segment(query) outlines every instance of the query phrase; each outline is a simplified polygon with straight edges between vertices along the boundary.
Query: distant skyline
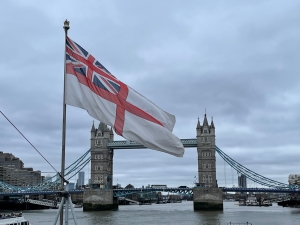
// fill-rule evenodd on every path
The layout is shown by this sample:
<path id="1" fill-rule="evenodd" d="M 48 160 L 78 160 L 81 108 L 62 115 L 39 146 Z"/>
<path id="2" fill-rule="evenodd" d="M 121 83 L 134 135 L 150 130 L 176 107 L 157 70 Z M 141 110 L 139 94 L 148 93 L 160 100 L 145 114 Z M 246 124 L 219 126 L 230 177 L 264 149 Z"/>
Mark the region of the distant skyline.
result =
<path id="1" fill-rule="evenodd" d="M 298 125 L 300 118 L 300 50 L 300 26 L 300 2 L 295 0 L 215 1 L 140 1 L 136 0 L 92 1 L 88 3 L 77 1 L 58 1 L 13 0 L 0 2 L 0 31 L 1 37 L 0 72 L 0 109 L 37 148 L 59 172 L 61 164 L 63 72 L 64 64 L 64 36 L 63 23 L 67 18 L 70 22 L 69 36 L 93 55 L 116 77 L 149 99 L 164 110 L 176 116 L 176 122 L 173 133 L 180 138 L 195 138 L 198 116 L 202 124 L 205 111 L 209 120 L 213 117 L 216 133 L 216 145 L 233 159 L 257 173 L 274 180 L 287 183 L 289 174 L 299 174 L 300 142 L 300 129 Z M 166 184 L 170 186 L 191 186 L 197 173 L 197 153 L 195 148 L 188 148 L 182 158 L 149 149 L 131 150 L 115 150 L 113 184 L 120 183 L 123 187 L 130 183 L 136 187 L 154 184 Z M 83 109 L 67 106 L 66 166 L 70 165 L 90 148 L 90 130 L 94 120 Z M 0 114 L 0 151 L 11 153 L 20 158 L 26 166 L 41 171 L 45 176 L 53 170 Z M 217 178 L 219 186 L 232 186 L 238 183 L 238 174 L 217 155 Z M 86 183 L 89 178 L 90 168 L 84 168 Z M 123 140 L 121 136 L 115 135 L 115 140 Z M 253 182 L 248 181 L 248 187 L 255 186 Z M 75 177 L 69 181 L 76 183 Z"/>
<path id="2" fill-rule="evenodd" d="M 81 187 L 79 186 L 85 185 L 85 172 L 84 171 L 80 171 L 78 174 L 78 178 L 76 183 L 76 187 Z"/>

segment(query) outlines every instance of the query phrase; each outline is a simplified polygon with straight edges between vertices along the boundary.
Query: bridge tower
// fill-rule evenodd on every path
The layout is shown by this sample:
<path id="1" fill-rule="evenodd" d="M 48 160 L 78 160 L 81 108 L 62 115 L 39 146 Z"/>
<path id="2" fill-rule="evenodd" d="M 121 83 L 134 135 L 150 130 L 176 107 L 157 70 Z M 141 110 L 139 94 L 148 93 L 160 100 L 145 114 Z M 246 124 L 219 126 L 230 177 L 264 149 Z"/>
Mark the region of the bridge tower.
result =
<path id="1" fill-rule="evenodd" d="M 93 123 L 91 131 L 91 178 L 90 185 L 93 190 L 98 188 L 103 189 L 112 189 L 113 162 L 113 150 L 107 148 L 107 144 L 109 140 L 113 140 L 113 131 L 107 127 L 108 126 L 101 122 L 96 130 Z"/>
<path id="2" fill-rule="evenodd" d="M 100 122 L 98 128 L 96 129 L 93 122 L 91 130 L 91 137 L 90 141 L 91 149 L 91 173 L 90 188 L 89 190 L 85 189 L 83 199 L 83 211 L 96 211 L 114 209 L 118 209 L 117 199 L 113 199 L 113 191 L 112 187 L 113 177 L 113 150 L 107 147 L 108 141 L 114 139 L 114 134 L 111 127 L 110 130 L 105 123 Z"/>
<path id="3" fill-rule="evenodd" d="M 196 127 L 197 133 L 197 141 L 198 163 L 198 178 L 200 186 L 207 187 L 213 187 L 213 188 L 217 187 L 216 172 L 215 137 L 215 127 L 212 119 L 209 126 L 206 115 L 205 113 L 204 117 L 203 126 L 200 125 L 200 122 L 198 118 L 197 129 Z"/>
<path id="4" fill-rule="evenodd" d="M 205 112 L 203 123 L 202 127 L 198 118 L 197 128 L 196 126 L 197 138 L 198 166 L 198 181 L 197 186 L 193 189 L 194 205 L 194 210 L 223 210 L 223 202 L 222 189 L 218 188 L 216 176 L 216 158 L 215 151 L 216 147 L 215 140 L 215 128 L 213 120 L 211 120 L 211 124 L 209 126 Z"/>

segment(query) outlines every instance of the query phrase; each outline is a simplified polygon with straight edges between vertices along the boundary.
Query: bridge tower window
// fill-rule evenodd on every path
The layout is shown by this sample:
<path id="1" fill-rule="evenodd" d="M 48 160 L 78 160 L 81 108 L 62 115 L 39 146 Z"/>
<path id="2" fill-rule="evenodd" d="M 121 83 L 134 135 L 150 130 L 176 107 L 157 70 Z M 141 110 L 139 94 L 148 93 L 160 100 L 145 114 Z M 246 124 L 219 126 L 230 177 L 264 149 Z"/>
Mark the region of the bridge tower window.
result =
<path id="1" fill-rule="evenodd" d="M 209 163 L 204 163 L 202 166 L 203 169 L 210 169 L 211 168 L 211 164 Z"/>
<path id="2" fill-rule="evenodd" d="M 96 145 L 102 147 L 103 145 L 102 139 L 97 139 L 96 141 Z"/>
<path id="3" fill-rule="evenodd" d="M 100 175 L 100 180 L 99 178 L 101 184 L 102 182 L 103 184 L 103 175 Z"/>
<path id="4" fill-rule="evenodd" d="M 204 157 L 211 156 L 211 153 L 209 152 L 202 152 L 202 156 Z"/>
<path id="5" fill-rule="evenodd" d="M 104 159 L 103 154 L 96 154 L 95 157 L 95 159 L 103 159 L 103 157 Z"/>
<path id="6" fill-rule="evenodd" d="M 95 168 L 95 170 L 100 170 L 100 166 L 98 165 L 96 165 Z"/>

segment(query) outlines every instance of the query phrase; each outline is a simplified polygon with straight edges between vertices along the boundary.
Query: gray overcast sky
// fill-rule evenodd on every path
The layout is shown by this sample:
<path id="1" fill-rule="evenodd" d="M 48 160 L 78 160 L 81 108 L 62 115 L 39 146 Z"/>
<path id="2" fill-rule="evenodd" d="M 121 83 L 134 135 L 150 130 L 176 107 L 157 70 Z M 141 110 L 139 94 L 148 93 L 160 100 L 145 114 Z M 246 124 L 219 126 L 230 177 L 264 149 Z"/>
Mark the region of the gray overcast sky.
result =
<path id="1" fill-rule="evenodd" d="M 119 79 L 148 98 L 166 111 L 176 116 L 177 122 L 173 132 L 180 138 L 195 138 L 198 115 L 202 124 L 205 108 L 210 122 L 212 115 L 216 129 L 216 145 L 236 161 L 262 175 L 287 184 L 288 174 L 300 173 L 299 165 L 300 153 L 300 100 L 299 96 L 300 90 L 300 26 L 300 4 L 299 0 L 213 1 L 140 1 L 136 0 L 124 1 L 33 1 L 14 0 L 0 2 L 0 33 L 1 37 L 0 72 L 0 109 L 25 135 L 54 166 L 59 171 L 61 160 L 62 106 L 63 78 L 64 40 L 63 22 L 67 18 L 70 22 L 69 36 L 93 55 L 111 72 Z M 186 185 L 191 186 L 197 173 L 197 154 L 195 148 L 187 149 L 182 159 L 168 154 L 148 149 L 138 150 L 117 150 L 114 155 L 114 182 L 125 186 L 130 183 L 137 187 L 149 184 L 166 184 L 170 186 Z M 90 131 L 93 119 L 83 109 L 67 106 L 67 132 L 66 165 L 71 164 L 89 149 Z M 12 153 L 24 161 L 25 166 L 40 170 L 46 175 L 53 170 L 1 115 L 0 120 L 0 151 Z M 217 160 L 217 179 L 220 186 L 237 184 L 237 175 L 218 155 Z M 124 138 L 115 135 L 116 141 Z M 85 178 L 89 178 L 87 169 Z"/>

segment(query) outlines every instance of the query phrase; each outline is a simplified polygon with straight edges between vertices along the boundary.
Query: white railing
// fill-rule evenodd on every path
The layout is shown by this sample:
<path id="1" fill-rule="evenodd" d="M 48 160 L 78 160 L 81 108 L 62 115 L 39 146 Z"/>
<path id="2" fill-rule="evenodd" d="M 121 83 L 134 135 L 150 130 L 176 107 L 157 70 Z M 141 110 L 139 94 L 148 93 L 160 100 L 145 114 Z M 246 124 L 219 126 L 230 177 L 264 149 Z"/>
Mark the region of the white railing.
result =
<path id="1" fill-rule="evenodd" d="M 27 202 L 34 204 L 46 206 L 56 208 L 57 206 L 58 205 L 54 203 L 56 202 L 51 201 L 47 200 L 49 201 L 44 201 L 29 199 L 27 199 Z"/>

